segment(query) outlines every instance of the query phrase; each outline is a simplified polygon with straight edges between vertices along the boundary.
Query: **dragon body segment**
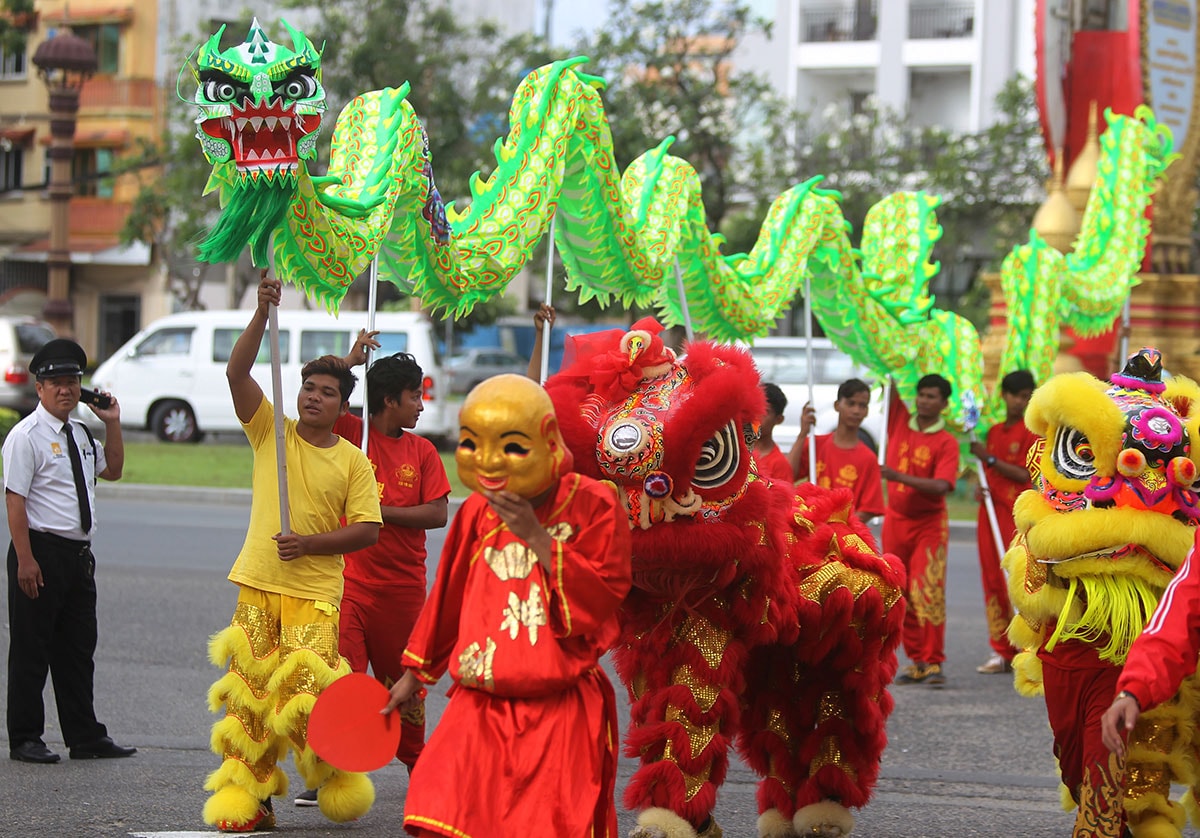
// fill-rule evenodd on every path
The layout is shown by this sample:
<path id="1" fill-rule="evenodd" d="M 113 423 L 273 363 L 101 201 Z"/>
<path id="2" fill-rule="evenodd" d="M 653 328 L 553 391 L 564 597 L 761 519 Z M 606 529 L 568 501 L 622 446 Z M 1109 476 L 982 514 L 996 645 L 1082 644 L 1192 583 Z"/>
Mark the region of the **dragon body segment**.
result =
<path id="1" fill-rule="evenodd" d="M 1168 583 L 1187 555 L 1200 517 L 1197 476 L 1200 459 L 1200 386 L 1178 376 L 1163 384 L 1158 352 L 1143 348 L 1107 385 L 1084 372 L 1056 376 L 1035 392 L 1026 414 L 1027 425 L 1045 441 L 1030 454 L 1035 488 L 1020 495 L 1013 513 L 1019 534 L 1003 560 L 1017 614 L 1008 633 L 1021 652 L 1014 661 L 1018 691 L 1028 695 L 1045 693 L 1064 782 L 1078 807 L 1077 834 L 1119 837 L 1125 819 L 1134 836 L 1179 837 L 1185 817 L 1181 806 L 1168 800 L 1172 781 L 1195 789 L 1200 781 L 1193 758 L 1200 719 L 1200 678 L 1189 676 L 1176 698 L 1143 715 L 1130 735 L 1127 765 L 1112 764 L 1100 738 L 1098 720 L 1114 695 L 1116 679 L 1129 648 L 1149 618 Z M 1124 788 L 1123 795 L 1104 793 L 1107 787 Z"/>
<path id="2" fill-rule="evenodd" d="M 996 391 L 985 403 L 978 334 L 962 317 L 936 308 L 927 284 L 939 267 L 928 258 L 941 233 L 936 218 L 937 199 L 919 192 L 885 197 L 867 216 L 860 251 L 853 248 L 836 193 L 819 188 L 819 176 L 793 187 L 774 200 L 750 253 L 722 254 L 723 239 L 707 230 L 699 177 L 687 162 L 668 153 L 669 139 L 618 173 L 600 92 L 603 81 L 580 71 L 583 58 L 557 62 L 529 73 L 516 90 L 509 113 L 510 131 L 495 144 L 495 167 L 487 177 L 473 176 L 466 207 L 444 206 L 434 180 L 427 139 L 402 86 L 363 94 L 344 108 L 334 129 L 329 170 L 323 177 L 310 174 L 325 97 L 320 81 L 320 53 L 302 33 L 287 25 L 291 46 L 272 43 L 255 20 L 243 45 L 221 51 L 219 32 L 200 48 L 196 64 L 197 135 L 213 168 L 208 190 L 219 192 L 223 213 L 199 252 L 203 261 L 226 261 L 250 244 L 256 264 L 265 265 L 272 238 L 278 274 L 335 310 L 351 282 L 378 254 L 381 276 L 421 299 L 425 307 L 463 317 L 477 304 L 502 294 L 552 225 L 571 291 L 584 300 L 657 308 L 667 325 L 691 322 L 697 331 L 719 341 L 745 341 L 766 333 L 802 289 L 808 288 L 814 313 L 838 346 L 878 375 L 896 379 L 902 397 L 912 397 L 918 377 L 931 370 L 948 375 L 956 386 L 947 418 L 958 428 L 970 427 L 981 402 L 986 426 L 1003 411 Z M 1033 237 L 1004 262 L 1004 286 L 1010 314 L 1003 371 L 1018 365 L 1049 373 L 1060 323 L 1088 335 L 1111 324 L 1133 283 L 1148 231 L 1145 213 L 1154 185 L 1171 159 L 1169 133 L 1142 107 L 1134 118 L 1105 114 L 1110 128 L 1101 136 L 1100 171 L 1074 252 L 1065 258 Z"/>
<path id="3" fill-rule="evenodd" d="M 893 700 L 887 690 L 897 666 L 895 650 L 903 617 L 904 572 L 895 556 L 880 555 L 868 530 L 851 511 L 850 492 L 768 482 L 754 471 L 748 445 L 764 405 L 758 377 L 746 350 L 704 342 L 691 343 L 682 359 L 663 347 L 657 323 L 646 319 L 626 333 L 614 331 L 578 340 L 578 361 L 546 382 L 578 470 L 616 485 L 633 534 L 633 588 L 621 611 L 622 635 L 614 652 L 617 669 L 631 696 L 631 725 L 625 751 L 642 761 L 626 791 L 625 805 L 640 812 L 635 837 L 721 835 L 710 816 L 734 746 L 759 775 L 760 835 L 846 835 L 854 823 L 847 807 L 865 806 L 875 787 Z"/>

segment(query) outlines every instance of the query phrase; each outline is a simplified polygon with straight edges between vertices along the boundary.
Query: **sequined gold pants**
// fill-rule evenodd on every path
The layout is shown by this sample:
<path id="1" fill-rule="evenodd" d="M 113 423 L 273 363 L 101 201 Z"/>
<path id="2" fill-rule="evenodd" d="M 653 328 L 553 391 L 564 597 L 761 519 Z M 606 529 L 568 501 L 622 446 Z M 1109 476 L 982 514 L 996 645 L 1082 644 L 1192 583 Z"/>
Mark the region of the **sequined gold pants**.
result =
<path id="1" fill-rule="evenodd" d="M 338 653 L 338 612 L 332 605 L 242 586 L 231 624 L 210 640 L 210 658 L 216 666 L 228 666 L 228 672 L 209 689 L 210 710 L 226 714 L 212 729 L 211 748 L 224 758 L 221 767 L 210 775 L 205 787 L 214 792 L 228 785 L 239 785 L 259 799 L 287 793 L 287 777 L 276 764 L 293 749 L 299 772 L 310 788 L 318 787 L 335 773 L 333 768 L 319 759 L 307 745 L 307 722 L 317 697 L 327 685 L 351 670 Z"/>

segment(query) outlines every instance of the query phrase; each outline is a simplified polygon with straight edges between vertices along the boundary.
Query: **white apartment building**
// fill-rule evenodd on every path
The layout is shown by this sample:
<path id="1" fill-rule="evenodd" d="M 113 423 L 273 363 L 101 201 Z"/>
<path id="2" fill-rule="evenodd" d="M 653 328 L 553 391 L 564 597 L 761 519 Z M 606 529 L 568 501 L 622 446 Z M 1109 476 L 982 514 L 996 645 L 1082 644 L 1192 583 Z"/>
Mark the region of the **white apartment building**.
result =
<path id="1" fill-rule="evenodd" d="M 833 103 L 855 112 L 870 96 L 883 106 L 904 114 L 917 125 L 939 125 L 961 131 L 978 131 L 995 122 L 995 96 L 1017 72 L 1032 78 L 1035 72 L 1034 0 L 776 0 L 772 39 L 747 43 L 738 63 L 767 74 L 775 88 L 799 109 L 817 114 Z"/>

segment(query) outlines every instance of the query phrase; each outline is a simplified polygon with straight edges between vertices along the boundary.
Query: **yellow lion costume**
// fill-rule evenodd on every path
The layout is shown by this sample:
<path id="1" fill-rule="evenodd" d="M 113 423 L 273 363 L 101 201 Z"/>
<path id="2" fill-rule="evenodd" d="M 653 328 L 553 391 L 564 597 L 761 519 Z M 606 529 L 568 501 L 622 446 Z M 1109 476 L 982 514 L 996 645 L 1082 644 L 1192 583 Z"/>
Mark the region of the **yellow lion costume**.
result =
<path id="1" fill-rule="evenodd" d="M 1184 806 L 1168 799 L 1172 781 L 1195 789 L 1200 783 L 1200 770 L 1194 757 L 1200 744 L 1200 679 L 1189 675 L 1175 698 L 1141 717 L 1130 737 L 1127 763 L 1123 765 L 1101 743 L 1100 719 L 1115 694 L 1115 685 L 1129 647 L 1152 614 L 1162 592 L 1188 553 L 1200 515 L 1196 481 L 1200 450 L 1190 442 L 1200 437 L 1200 386 L 1179 377 L 1163 383 L 1161 357 L 1155 349 L 1141 349 L 1107 385 L 1084 372 L 1056 376 L 1033 394 L 1025 422 L 1045 440 L 1029 455 L 1035 488 L 1020 495 L 1014 510 L 1018 533 L 1004 560 L 1016 615 L 1008 635 L 1021 652 L 1014 661 L 1017 690 L 1026 695 L 1044 694 L 1063 781 L 1078 809 L 1074 835 L 1119 838 L 1127 827 L 1136 838 L 1178 838 L 1185 820 Z"/>

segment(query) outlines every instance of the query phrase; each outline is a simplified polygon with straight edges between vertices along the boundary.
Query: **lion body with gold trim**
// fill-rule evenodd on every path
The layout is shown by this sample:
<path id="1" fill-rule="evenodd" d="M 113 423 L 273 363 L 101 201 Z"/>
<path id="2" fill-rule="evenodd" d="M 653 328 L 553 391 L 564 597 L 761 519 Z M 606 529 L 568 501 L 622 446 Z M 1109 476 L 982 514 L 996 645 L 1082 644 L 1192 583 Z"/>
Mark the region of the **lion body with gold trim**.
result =
<path id="1" fill-rule="evenodd" d="M 850 491 L 769 482 L 754 471 L 748 446 L 765 406 L 758 375 L 747 351 L 703 342 L 691 344 L 682 359 L 661 344 L 658 324 L 647 319 L 625 334 L 617 331 L 575 340 L 576 361 L 546 383 L 578 471 L 616 484 L 633 532 L 633 588 L 623 607 L 615 663 L 633 702 L 625 752 L 642 760 L 626 791 L 625 804 L 639 813 L 636 838 L 692 838 L 722 834 L 711 815 L 733 744 L 760 777 L 758 835 L 774 837 L 848 835 L 854 824 L 848 808 L 865 806 L 876 784 L 892 700 L 886 689 L 897 669 L 895 652 L 903 616 L 904 571 L 896 557 L 880 555 L 869 532 L 852 512 Z"/>
<path id="2" fill-rule="evenodd" d="M 1022 652 L 1014 659 L 1016 689 L 1024 695 L 1044 694 L 1064 784 L 1078 810 L 1075 834 L 1117 838 L 1126 824 L 1136 838 L 1177 838 L 1186 819 L 1182 804 L 1169 801 L 1171 782 L 1193 787 L 1200 781 L 1195 760 L 1200 716 L 1200 681 L 1190 675 L 1174 700 L 1144 715 L 1130 735 L 1127 765 L 1110 755 L 1100 740 L 1099 718 L 1115 694 L 1115 684 L 1126 655 L 1191 546 L 1200 513 L 1196 490 L 1200 427 L 1200 387 L 1184 378 L 1161 382 L 1161 359 L 1156 350 L 1142 349 L 1108 385 L 1083 372 L 1056 376 L 1035 392 L 1026 413 L 1026 425 L 1045 440 L 1029 455 L 1034 488 L 1020 495 L 1013 511 L 1018 533 L 1004 560 L 1016 614 L 1009 628 L 1009 637 Z"/>

